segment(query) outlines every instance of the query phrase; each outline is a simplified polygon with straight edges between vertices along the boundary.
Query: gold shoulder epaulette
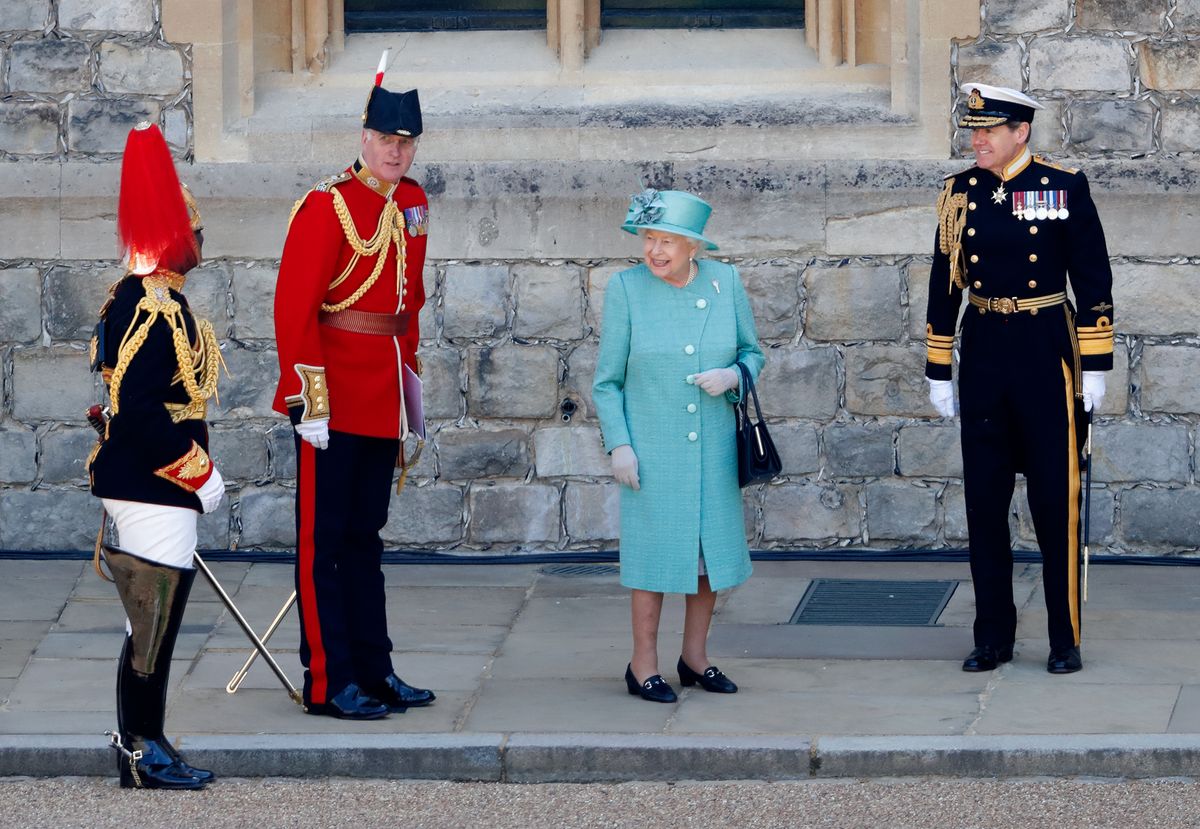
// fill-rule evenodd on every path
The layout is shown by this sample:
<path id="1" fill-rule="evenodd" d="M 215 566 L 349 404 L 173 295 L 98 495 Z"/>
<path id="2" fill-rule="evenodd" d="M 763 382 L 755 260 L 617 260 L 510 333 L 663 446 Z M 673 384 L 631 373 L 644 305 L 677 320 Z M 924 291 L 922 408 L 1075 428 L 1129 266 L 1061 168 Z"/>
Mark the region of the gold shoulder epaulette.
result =
<path id="1" fill-rule="evenodd" d="M 296 214 L 304 203 L 308 195 L 314 192 L 328 192 L 337 185 L 351 179 L 351 175 L 343 170 L 342 172 L 332 175 L 322 180 L 316 184 L 299 199 L 295 202 L 289 215 L 288 224 L 289 229 Z"/>
<path id="2" fill-rule="evenodd" d="M 1034 160 L 1042 165 L 1074 175 L 1079 172 L 1079 168 L 1071 168 L 1053 161 L 1047 159 L 1039 155 L 1035 155 Z"/>

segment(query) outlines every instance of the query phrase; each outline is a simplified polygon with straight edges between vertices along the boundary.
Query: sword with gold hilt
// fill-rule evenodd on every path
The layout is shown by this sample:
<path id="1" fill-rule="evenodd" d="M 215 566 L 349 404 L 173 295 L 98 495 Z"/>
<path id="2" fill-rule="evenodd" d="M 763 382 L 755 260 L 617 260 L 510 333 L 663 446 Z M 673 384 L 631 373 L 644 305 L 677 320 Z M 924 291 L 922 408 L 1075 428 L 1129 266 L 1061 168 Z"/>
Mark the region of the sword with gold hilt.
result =
<path id="1" fill-rule="evenodd" d="M 1087 416 L 1087 429 L 1084 447 L 1084 454 L 1086 461 L 1086 467 L 1084 499 L 1083 534 L 1083 559 L 1082 598 L 1086 603 L 1088 595 L 1088 570 L 1090 555 L 1089 543 L 1090 539 L 1090 502 L 1092 471 L 1092 434 L 1093 412 L 1088 411 Z"/>

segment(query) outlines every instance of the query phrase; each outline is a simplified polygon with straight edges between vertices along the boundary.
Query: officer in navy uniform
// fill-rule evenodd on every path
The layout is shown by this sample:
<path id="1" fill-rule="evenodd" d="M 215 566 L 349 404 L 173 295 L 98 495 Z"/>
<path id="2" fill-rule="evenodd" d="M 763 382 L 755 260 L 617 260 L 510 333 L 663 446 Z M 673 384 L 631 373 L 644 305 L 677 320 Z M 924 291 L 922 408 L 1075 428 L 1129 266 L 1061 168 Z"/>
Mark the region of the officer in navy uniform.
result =
<path id="1" fill-rule="evenodd" d="M 296 586 L 301 625 L 300 659 L 306 669 L 303 694 L 306 713 L 348 719 L 375 719 L 434 702 L 433 692 L 406 684 L 393 671 L 387 626 L 380 532 L 387 522 L 393 478 L 409 428 L 404 398 L 404 374 L 420 373 L 418 314 L 426 298 L 422 280 L 428 225 L 427 198 L 422 188 L 407 176 L 423 128 L 417 90 L 394 94 L 381 86 L 386 53 L 364 111 L 360 158 L 344 171 L 319 183 L 295 204 L 282 256 L 275 298 L 275 325 L 281 373 L 273 407 L 292 421 L 297 455 L 297 543 Z"/>
<path id="2" fill-rule="evenodd" d="M 939 220 L 928 300 L 926 373 L 932 405 L 944 418 L 955 415 L 952 358 L 963 290 L 968 291 L 959 344 L 959 389 L 964 480 L 972 576 L 976 600 L 974 648 L 963 664 L 963 671 L 987 671 L 1012 658 L 1016 631 L 1009 512 L 1017 471 L 1025 474 L 1029 506 L 1041 555 L 1050 647 L 1047 671 L 1058 674 L 1080 671 L 1080 458 L 1087 417 L 1103 401 L 1106 371 L 1112 368 L 1113 331 L 1112 276 L 1102 227 L 1084 175 L 1032 156 L 1027 146 L 1034 113 L 1042 105 L 1016 90 L 966 83 L 961 90 L 969 97 L 958 126 L 971 129 L 976 166 L 947 178 L 937 205 Z"/>

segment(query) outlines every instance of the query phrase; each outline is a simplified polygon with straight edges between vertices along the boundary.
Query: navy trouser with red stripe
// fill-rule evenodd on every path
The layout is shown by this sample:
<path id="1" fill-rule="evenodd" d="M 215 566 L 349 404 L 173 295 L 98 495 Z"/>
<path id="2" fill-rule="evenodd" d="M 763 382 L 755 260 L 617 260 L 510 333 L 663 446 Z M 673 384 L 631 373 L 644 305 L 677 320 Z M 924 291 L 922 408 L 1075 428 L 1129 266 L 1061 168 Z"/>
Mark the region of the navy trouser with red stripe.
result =
<path id="1" fill-rule="evenodd" d="M 301 626 L 300 657 L 305 669 L 304 702 L 324 704 L 351 682 L 376 684 L 392 673 L 391 644 L 387 631 L 384 580 L 381 568 L 382 541 L 379 534 L 386 522 L 399 441 L 331 431 L 328 447 L 320 451 L 294 434 L 298 460 L 296 509 L 297 551 L 295 577 Z"/>
<path id="2" fill-rule="evenodd" d="M 1013 565 L 1009 527 L 1009 514 L 1017 471 L 1025 474 L 1030 512 L 1043 561 L 1043 580 L 1050 647 L 1055 650 L 1080 645 L 1080 461 L 1079 438 L 1082 406 L 1075 397 L 1073 359 L 1069 336 L 1071 319 L 1056 306 L 1036 314 L 979 314 L 969 307 L 962 330 L 959 383 L 964 481 L 972 577 L 976 599 L 975 644 L 1003 649 L 1013 643 L 1018 625 L 1012 585 Z"/>

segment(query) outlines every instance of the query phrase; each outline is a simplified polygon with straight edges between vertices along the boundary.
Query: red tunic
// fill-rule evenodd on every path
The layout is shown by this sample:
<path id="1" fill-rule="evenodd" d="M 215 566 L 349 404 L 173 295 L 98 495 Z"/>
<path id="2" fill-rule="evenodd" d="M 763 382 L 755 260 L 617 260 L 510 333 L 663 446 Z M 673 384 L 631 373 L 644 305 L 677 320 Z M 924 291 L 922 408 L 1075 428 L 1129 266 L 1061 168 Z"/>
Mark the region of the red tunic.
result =
<path id="1" fill-rule="evenodd" d="M 421 187 L 410 178 L 400 180 L 391 197 L 403 215 L 404 258 L 403 279 L 397 278 L 397 246 L 388 240 L 379 254 L 361 257 L 340 285 L 330 287 L 356 255 L 335 209 L 335 191 L 341 195 L 361 243 L 374 238 L 386 205 L 387 184 L 373 181 L 367 169 L 356 164 L 343 174 L 321 183 L 301 200 L 288 231 L 277 282 L 274 311 L 278 354 L 281 374 L 273 405 L 276 411 L 289 415 L 294 423 L 328 417 L 330 430 L 373 437 L 402 438 L 402 363 L 417 371 L 416 352 L 419 340 L 418 314 L 425 301 L 423 276 L 428 224 L 427 198 Z M 382 271 L 368 290 L 348 307 L 377 314 L 407 315 L 407 329 L 400 335 L 361 334 L 319 323 L 322 303 L 332 307 L 350 298 L 370 278 L 380 256 L 386 256 Z"/>

